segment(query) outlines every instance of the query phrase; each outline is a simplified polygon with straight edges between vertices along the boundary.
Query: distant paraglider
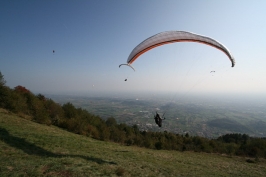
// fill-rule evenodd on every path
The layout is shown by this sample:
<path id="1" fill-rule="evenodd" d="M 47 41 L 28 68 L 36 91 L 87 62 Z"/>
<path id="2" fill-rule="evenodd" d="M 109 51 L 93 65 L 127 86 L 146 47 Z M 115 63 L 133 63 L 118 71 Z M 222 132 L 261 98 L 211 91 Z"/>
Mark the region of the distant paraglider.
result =
<path id="1" fill-rule="evenodd" d="M 220 50 L 226 54 L 231 62 L 233 68 L 235 64 L 235 62 L 234 58 L 228 49 L 223 45 L 219 42 L 209 37 L 204 36 L 184 31 L 165 31 L 167 32 L 162 32 L 148 38 L 139 44 L 133 49 L 128 58 L 126 64 L 120 64 L 119 67 L 123 65 L 125 65 L 131 67 L 135 72 L 135 70 L 131 65 L 139 56 L 148 51 L 156 47 L 162 46 L 162 45 L 171 43 L 180 42 L 196 42 L 208 45 L 216 48 Z"/>
<path id="2" fill-rule="evenodd" d="M 154 115 L 155 122 L 160 128 L 162 125 L 162 120 L 166 119 L 163 117 L 162 119 L 160 116 L 156 111 L 156 115 Z M 164 116 L 164 115 L 163 114 L 163 116 Z"/>

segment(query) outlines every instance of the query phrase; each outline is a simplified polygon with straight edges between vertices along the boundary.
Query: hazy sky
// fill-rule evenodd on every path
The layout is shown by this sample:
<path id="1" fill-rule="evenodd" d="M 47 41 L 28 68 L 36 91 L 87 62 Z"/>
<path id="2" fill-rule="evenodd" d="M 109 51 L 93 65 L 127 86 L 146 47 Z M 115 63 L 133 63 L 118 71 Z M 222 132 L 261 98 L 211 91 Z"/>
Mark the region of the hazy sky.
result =
<path id="1" fill-rule="evenodd" d="M 206 0 L 179 1 L 175 0 L 155 0 L 151 1 L 145 0 L 99 0 L 81 0 L 77 1 L 71 0 L 0 0 L 0 70 L 7 81 L 6 85 L 12 88 L 18 85 L 24 86 L 35 93 L 52 94 L 91 94 L 101 91 L 107 93 L 111 92 L 160 91 L 187 92 L 250 93 L 266 95 L 266 0 L 251 1 L 239 0 L 218 0 L 214 1 Z M 117 67 L 122 63 L 126 63 L 127 58 L 133 48 L 145 39 L 157 33 L 171 30 L 179 30 L 188 31 L 211 37 L 221 42 L 231 51 L 236 61 L 235 67 L 231 69 L 231 63 L 224 53 L 212 47 L 196 43 L 178 43 L 165 45 L 154 49 L 144 54 L 133 64 L 137 72 L 127 67 Z M 209 73 L 215 69 L 216 73 Z"/>

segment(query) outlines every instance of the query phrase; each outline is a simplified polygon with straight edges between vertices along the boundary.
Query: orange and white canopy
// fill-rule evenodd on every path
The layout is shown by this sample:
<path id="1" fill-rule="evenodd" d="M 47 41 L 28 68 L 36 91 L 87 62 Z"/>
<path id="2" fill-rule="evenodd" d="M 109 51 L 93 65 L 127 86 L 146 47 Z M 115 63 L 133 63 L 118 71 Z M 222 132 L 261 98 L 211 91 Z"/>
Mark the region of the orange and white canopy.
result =
<path id="1" fill-rule="evenodd" d="M 134 69 L 131 65 L 139 56 L 148 51 L 156 47 L 166 44 L 178 42 L 196 42 L 208 45 L 216 48 L 220 50 L 226 54 L 231 62 L 233 68 L 235 64 L 235 60 L 230 52 L 224 45 L 217 41 L 209 37 L 204 36 L 184 31 L 165 31 L 167 32 L 162 32 L 152 36 L 146 39 L 135 47 L 130 54 L 127 60 L 127 64 L 123 64 L 119 65 L 119 67 L 122 65 L 127 65 Z"/>

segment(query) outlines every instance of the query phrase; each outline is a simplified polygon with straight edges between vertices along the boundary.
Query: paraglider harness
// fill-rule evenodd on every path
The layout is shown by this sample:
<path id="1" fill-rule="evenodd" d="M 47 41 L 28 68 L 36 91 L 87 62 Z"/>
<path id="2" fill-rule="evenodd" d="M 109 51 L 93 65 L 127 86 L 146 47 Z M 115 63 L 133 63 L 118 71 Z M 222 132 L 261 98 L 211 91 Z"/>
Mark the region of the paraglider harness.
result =
<path id="1" fill-rule="evenodd" d="M 162 125 L 162 120 L 166 119 L 165 118 L 163 113 L 162 119 L 160 116 L 156 111 L 156 115 L 154 115 L 155 122 L 160 128 Z"/>

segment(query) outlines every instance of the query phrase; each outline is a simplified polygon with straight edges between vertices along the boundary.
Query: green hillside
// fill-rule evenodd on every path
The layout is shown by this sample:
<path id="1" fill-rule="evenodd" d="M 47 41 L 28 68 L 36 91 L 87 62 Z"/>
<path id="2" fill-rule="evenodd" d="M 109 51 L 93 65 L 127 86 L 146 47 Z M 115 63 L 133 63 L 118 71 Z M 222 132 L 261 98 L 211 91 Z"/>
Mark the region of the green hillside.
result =
<path id="1" fill-rule="evenodd" d="M 157 176 L 253 176 L 262 176 L 266 174 L 266 163 L 264 158 L 255 163 L 248 163 L 246 158 L 242 157 L 230 157 L 223 155 L 203 153 L 159 150 L 154 150 L 132 146 L 125 146 L 110 142 L 95 140 L 84 136 L 71 133 L 54 126 L 41 125 L 19 117 L 3 109 L 0 109 L 0 176 Z"/>

